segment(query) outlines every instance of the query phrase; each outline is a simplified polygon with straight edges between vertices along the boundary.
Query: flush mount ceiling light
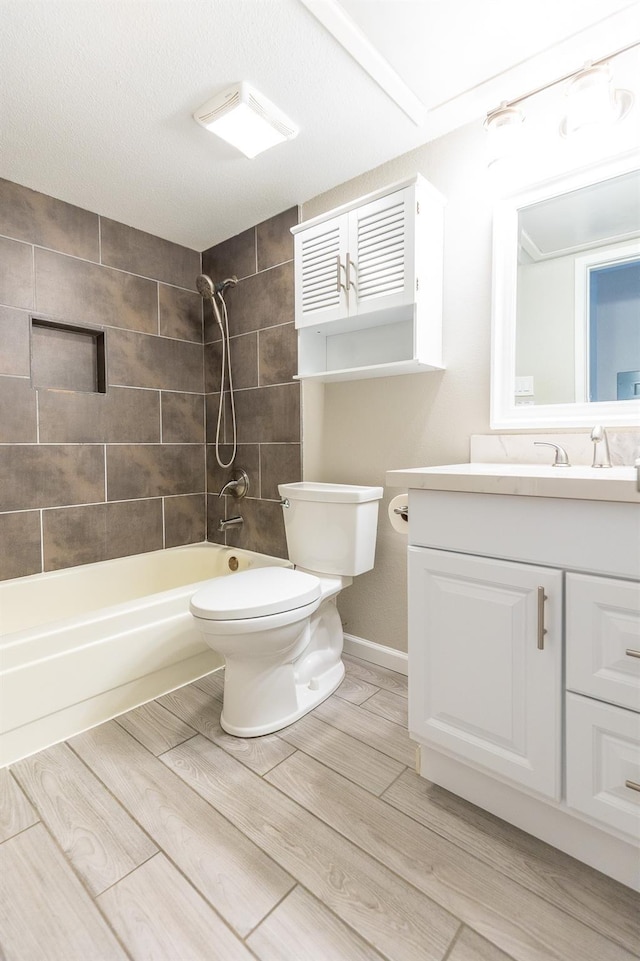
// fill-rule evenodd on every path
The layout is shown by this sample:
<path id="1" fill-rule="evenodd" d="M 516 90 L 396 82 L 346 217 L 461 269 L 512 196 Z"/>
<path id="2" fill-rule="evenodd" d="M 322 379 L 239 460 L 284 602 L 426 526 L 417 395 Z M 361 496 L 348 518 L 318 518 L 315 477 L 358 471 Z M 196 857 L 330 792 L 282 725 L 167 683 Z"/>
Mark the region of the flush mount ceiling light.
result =
<path id="1" fill-rule="evenodd" d="M 519 97 L 501 103 L 500 107 L 489 112 L 483 124 L 489 135 L 495 142 L 495 147 L 491 146 L 489 164 L 504 157 L 518 138 L 517 132 L 524 118 L 516 106 L 540 93 L 561 83 L 569 82 L 567 88 L 568 99 L 567 114 L 560 125 L 560 133 L 567 137 L 586 126 L 611 123 L 622 119 L 629 113 L 634 101 L 633 95 L 629 90 L 614 89 L 608 61 L 640 45 L 637 41 L 595 62 L 589 62 L 582 68 L 539 87 Z"/>
<path id="2" fill-rule="evenodd" d="M 193 114 L 194 119 L 201 125 L 238 149 L 250 159 L 271 147 L 297 136 L 299 129 L 281 110 L 248 83 L 241 82 L 236 84 L 210 99 Z"/>
<path id="3" fill-rule="evenodd" d="M 627 90 L 613 88 L 610 64 L 606 62 L 600 62 L 596 65 L 588 61 L 582 70 L 573 76 L 567 85 L 566 94 L 568 99 L 566 116 L 560 126 L 560 131 L 563 136 L 568 136 L 589 125 L 613 123 L 627 115 L 633 103 L 633 95 Z"/>

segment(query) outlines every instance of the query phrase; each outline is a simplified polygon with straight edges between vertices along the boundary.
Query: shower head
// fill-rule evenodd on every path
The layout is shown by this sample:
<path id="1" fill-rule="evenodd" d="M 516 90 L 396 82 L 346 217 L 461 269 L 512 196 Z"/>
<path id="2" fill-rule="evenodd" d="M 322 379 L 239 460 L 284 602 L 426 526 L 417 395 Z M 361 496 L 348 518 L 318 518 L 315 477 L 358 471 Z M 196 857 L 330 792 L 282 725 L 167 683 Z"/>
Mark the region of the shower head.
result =
<path id="1" fill-rule="evenodd" d="M 235 286 L 238 282 L 237 277 L 233 276 L 215 284 L 209 276 L 201 273 L 196 279 L 196 285 L 197 289 L 203 298 L 208 299 L 213 299 L 214 294 L 222 294 L 230 286 Z"/>
<path id="2" fill-rule="evenodd" d="M 206 299 L 213 299 L 215 288 L 213 282 L 209 276 L 204 274 L 199 274 L 196 279 L 196 287 L 201 296 Z"/>

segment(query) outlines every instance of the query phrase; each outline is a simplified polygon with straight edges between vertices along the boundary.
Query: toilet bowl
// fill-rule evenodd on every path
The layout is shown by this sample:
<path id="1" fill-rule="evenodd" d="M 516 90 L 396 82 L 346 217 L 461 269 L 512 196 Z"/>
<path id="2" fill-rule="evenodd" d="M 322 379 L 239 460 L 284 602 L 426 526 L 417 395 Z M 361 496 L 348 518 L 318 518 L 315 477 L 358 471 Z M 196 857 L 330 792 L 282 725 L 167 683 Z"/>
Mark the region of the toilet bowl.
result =
<path id="1" fill-rule="evenodd" d="M 212 581 L 195 593 L 189 607 L 206 644 L 225 657 L 225 679 L 221 726 L 229 734 L 250 738 L 279 730 L 301 717 L 332 693 L 342 681 L 345 672 L 342 662 L 343 630 L 336 604 L 337 594 L 352 582 L 352 577 L 373 567 L 378 504 L 383 488 L 303 483 L 280 486 L 289 555 L 296 568 L 257 568 Z"/>

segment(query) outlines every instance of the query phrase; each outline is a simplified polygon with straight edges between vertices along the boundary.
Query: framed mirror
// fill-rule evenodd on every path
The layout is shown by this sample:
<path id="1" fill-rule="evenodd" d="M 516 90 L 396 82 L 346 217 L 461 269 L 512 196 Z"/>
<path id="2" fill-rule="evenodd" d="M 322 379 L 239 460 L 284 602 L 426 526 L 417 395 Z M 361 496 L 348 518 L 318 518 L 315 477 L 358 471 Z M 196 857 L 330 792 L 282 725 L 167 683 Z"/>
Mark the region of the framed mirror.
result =
<path id="1" fill-rule="evenodd" d="M 491 400 L 491 427 L 508 429 L 640 424 L 640 155 L 634 154 L 533 187 L 499 203 L 494 215 Z"/>

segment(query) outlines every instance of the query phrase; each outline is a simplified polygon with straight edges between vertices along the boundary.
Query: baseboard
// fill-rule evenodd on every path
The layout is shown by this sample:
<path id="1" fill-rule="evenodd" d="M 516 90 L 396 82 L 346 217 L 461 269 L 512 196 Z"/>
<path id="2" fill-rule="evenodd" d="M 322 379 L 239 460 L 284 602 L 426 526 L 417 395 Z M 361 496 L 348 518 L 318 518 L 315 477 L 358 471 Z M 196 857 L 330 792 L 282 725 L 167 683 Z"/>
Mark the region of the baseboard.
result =
<path id="1" fill-rule="evenodd" d="M 344 649 L 346 653 L 402 674 L 408 676 L 408 657 L 407 653 L 349 634 L 344 634 Z"/>

